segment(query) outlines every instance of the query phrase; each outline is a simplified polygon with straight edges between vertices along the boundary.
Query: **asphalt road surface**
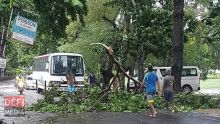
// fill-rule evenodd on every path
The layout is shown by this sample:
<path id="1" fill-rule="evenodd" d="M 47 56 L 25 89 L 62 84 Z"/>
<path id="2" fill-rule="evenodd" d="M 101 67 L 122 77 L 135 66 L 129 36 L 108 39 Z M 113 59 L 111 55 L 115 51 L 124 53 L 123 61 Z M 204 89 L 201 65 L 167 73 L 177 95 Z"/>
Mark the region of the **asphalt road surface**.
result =
<path id="1" fill-rule="evenodd" d="M 39 122 L 39 121 L 47 118 L 48 117 L 52 117 L 55 115 L 47 113 L 30 112 L 26 111 L 26 115 L 23 117 L 5 117 L 4 114 L 4 96 L 15 96 L 19 95 L 18 89 L 15 86 L 15 80 L 10 80 L 8 81 L 0 81 L 0 124 L 3 122 L 9 124 L 13 124 L 11 123 L 18 124 L 33 124 Z M 43 97 L 44 96 L 39 94 L 35 91 L 37 90 L 26 90 L 24 91 L 25 101 L 25 105 L 28 106 L 32 104 L 32 103 L 36 103 L 38 99 L 42 99 Z"/>
<path id="2" fill-rule="evenodd" d="M 148 117 L 144 112 L 142 113 L 124 113 L 126 112 L 121 113 L 107 112 L 93 113 L 89 112 L 91 113 L 87 113 L 73 114 L 68 116 L 68 117 L 63 118 L 58 118 L 50 119 L 50 123 L 57 124 L 220 124 L 220 117 L 213 117 L 198 113 L 168 113 L 162 112 L 164 113 L 159 112 L 156 118 Z M 41 124 L 46 124 L 49 122 L 47 121 L 43 122 L 42 120 Z"/>

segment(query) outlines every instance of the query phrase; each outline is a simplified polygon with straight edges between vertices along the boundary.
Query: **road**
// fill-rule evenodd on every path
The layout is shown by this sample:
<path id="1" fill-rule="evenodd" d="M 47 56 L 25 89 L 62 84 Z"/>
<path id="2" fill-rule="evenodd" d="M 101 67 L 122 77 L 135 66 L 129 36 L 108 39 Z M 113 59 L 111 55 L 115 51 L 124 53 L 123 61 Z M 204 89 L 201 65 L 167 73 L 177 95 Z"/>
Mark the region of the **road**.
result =
<path id="1" fill-rule="evenodd" d="M 158 113 L 156 118 L 148 117 L 144 112 L 142 113 L 128 113 L 122 112 L 124 113 L 106 112 L 98 112 L 93 113 L 92 112 L 88 113 L 74 114 L 67 116 L 69 117 L 61 118 L 57 118 L 51 119 L 54 121 L 50 121 L 54 124 L 103 124 L 220 124 L 220 117 L 213 117 L 198 113 L 170 113 L 160 112 Z M 40 123 L 47 124 L 47 121 L 43 122 Z"/>
<path id="2" fill-rule="evenodd" d="M 25 117 L 4 117 L 4 105 L 3 96 L 12 95 L 18 95 L 18 91 L 14 85 L 14 80 L 9 80 L 11 81 L 1 81 L 0 84 L 0 120 L 2 119 L 5 123 L 10 124 L 14 123 L 15 124 L 46 124 L 50 123 L 57 124 L 108 124 L 220 124 L 220 117 L 216 116 L 208 116 L 207 114 L 195 113 L 174 113 L 158 112 L 158 114 L 157 118 L 151 118 L 146 116 L 146 113 L 142 112 L 143 113 L 125 113 L 103 112 L 93 112 L 76 114 L 72 114 L 68 116 L 62 117 L 64 116 L 60 116 L 49 113 L 27 112 Z M 32 104 L 32 103 L 36 103 L 38 99 L 42 99 L 44 97 L 36 92 L 36 90 L 25 90 L 24 94 L 25 96 L 26 106 L 28 106 Z M 1 124 L 1 120 L 0 123 Z"/>
<path id="3" fill-rule="evenodd" d="M 25 117 L 5 117 L 4 114 L 4 101 L 3 97 L 6 96 L 14 96 L 19 95 L 19 93 L 17 89 L 14 85 L 15 80 L 10 80 L 8 81 L 0 81 L 0 120 L 1 120 L 2 120 L 8 124 L 12 124 L 14 122 L 15 124 L 19 123 L 20 124 L 31 124 L 39 122 L 39 121 L 48 118 L 46 117 L 51 117 L 54 115 L 46 113 L 30 112 L 27 111 Z M 32 103 L 36 103 L 38 99 L 42 99 L 43 97 L 43 96 L 37 93 L 36 90 L 26 90 L 24 91 L 25 99 L 25 105 L 28 106 L 32 104 Z M 0 121 L 0 124 L 1 124 L 1 121 Z"/>

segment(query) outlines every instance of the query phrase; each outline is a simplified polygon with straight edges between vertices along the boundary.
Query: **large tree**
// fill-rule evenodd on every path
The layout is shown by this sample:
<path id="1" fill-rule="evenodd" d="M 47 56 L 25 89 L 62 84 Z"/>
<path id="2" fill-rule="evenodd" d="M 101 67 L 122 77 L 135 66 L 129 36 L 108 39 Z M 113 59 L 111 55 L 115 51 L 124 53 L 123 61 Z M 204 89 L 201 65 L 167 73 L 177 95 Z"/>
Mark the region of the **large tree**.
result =
<path id="1" fill-rule="evenodd" d="M 184 0 L 175 0 L 173 1 L 174 5 L 174 13 L 173 17 L 174 21 L 173 34 L 172 38 L 173 44 L 173 60 L 172 71 L 172 75 L 174 75 L 176 88 L 176 91 L 179 92 L 181 91 L 181 77 L 183 65 L 183 49 L 184 33 L 183 29 L 184 25 L 183 21 L 184 9 Z"/>

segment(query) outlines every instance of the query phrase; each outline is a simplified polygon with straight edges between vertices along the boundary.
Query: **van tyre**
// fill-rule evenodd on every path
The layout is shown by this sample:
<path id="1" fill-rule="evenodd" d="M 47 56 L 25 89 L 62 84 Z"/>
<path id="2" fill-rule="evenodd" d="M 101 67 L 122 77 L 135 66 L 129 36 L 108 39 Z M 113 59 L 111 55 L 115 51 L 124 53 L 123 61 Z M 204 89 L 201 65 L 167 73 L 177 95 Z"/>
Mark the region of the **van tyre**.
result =
<path id="1" fill-rule="evenodd" d="M 184 85 L 186 86 L 183 86 L 182 91 L 188 93 L 188 92 L 192 92 L 192 87 L 188 85 Z"/>
<path id="2" fill-rule="evenodd" d="M 40 89 L 38 87 L 37 89 L 37 93 L 40 93 Z"/>

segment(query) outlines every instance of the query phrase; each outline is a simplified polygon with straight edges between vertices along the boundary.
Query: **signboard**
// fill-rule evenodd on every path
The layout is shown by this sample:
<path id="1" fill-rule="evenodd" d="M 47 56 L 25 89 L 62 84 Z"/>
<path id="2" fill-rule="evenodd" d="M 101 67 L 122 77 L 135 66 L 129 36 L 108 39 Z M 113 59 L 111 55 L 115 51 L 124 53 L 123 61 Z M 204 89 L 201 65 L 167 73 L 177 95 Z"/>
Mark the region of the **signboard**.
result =
<path id="1" fill-rule="evenodd" d="M 0 68 L 5 68 L 6 66 L 6 59 L 4 59 L 0 58 Z"/>
<path id="2" fill-rule="evenodd" d="M 4 112 L 5 116 L 14 116 L 25 115 L 25 97 L 24 95 L 21 95 L 17 96 L 4 96 Z"/>
<path id="3" fill-rule="evenodd" d="M 13 28 L 13 32 L 12 37 L 13 38 L 17 40 L 22 41 L 29 44 L 33 45 L 36 37 L 37 25 L 37 23 L 24 17 L 18 15 L 16 18 Z"/>

